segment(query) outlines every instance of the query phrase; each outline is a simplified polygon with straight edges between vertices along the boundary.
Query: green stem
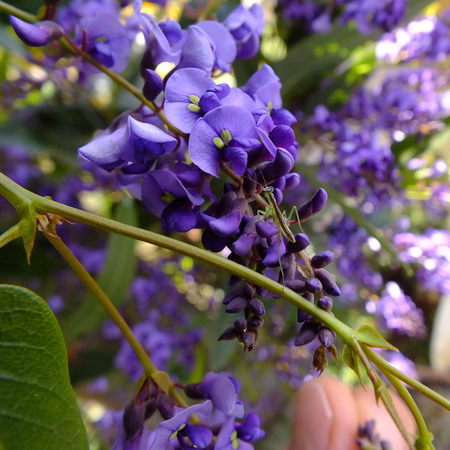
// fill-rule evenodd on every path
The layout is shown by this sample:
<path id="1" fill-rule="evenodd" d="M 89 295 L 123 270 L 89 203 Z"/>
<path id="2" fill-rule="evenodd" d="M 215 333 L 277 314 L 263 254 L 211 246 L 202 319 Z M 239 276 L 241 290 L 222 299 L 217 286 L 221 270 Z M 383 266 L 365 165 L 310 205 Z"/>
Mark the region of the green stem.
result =
<path id="1" fill-rule="evenodd" d="M 359 356 L 373 385 L 375 393 L 376 399 L 381 398 L 382 401 L 385 407 L 409 448 L 409 449 L 413 450 L 413 445 L 411 444 L 410 437 L 404 425 L 392 400 L 392 398 L 384 382 L 373 368 L 371 363 L 368 359 L 362 347 L 358 341 L 354 340 L 353 348 Z M 403 396 L 401 392 L 398 393 Z"/>
<path id="2" fill-rule="evenodd" d="M 52 213 L 60 216 L 87 224 L 94 227 L 126 236 L 170 250 L 176 253 L 180 253 L 234 275 L 269 291 L 308 313 L 333 330 L 347 343 L 353 347 L 356 334 L 354 330 L 331 315 L 284 286 L 246 267 L 229 260 L 219 255 L 150 231 L 141 229 L 68 206 L 61 204 L 50 199 L 33 193 L 20 186 L 0 172 L 0 194 L 6 193 L 5 197 L 17 202 L 17 198 L 24 199 L 32 204 L 37 212 L 43 214 Z M 446 408 L 450 409 L 449 401 L 425 386 L 392 367 L 372 351 L 367 349 L 368 357 L 381 369 L 387 365 L 393 375 L 415 388 Z"/>
<path id="3" fill-rule="evenodd" d="M 176 127 L 168 120 L 163 111 L 156 107 L 154 103 L 150 101 L 144 96 L 142 92 L 120 75 L 112 71 L 85 52 L 80 49 L 66 36 L 59 39 L 61 45 L 72 53 L 81 57 L 86 61 L 104 73 L 120 86 L 129 92 L 158 115 L 158 116 L 171 132 L 180 136 L 186 137 L 186 134 L 184 133 Z M 25 21 L 33 23 L 37 20 L 35 16 L 8 4 L 0 0 L 0 10 L 8 14 L 13 15 Z"/>
<path id="4" fill-rule="evenodd" d="M 384 372 L 384 374 L 389 381 L 399 394 L 407 405 L 411 412 L 416 422 L 418 429 L 418 437 L 416 440 L 416 450 L 436 450 L 431 441 L 430 433 L 428 429 L 424 419 L 420 411 L 411 395 L 402 382 L 400 381 L 394 376 L 388 373 Z"/>
<path id="5" fill-rule="evenodd" d="M 24 21 L 32 23 L 37 21 L 36 17 L 33 15 L 2 1 L 0 1 L 0 10 L 9 15 L 12 15 Z"/>
<path id="6" fill-rule="evenodd" d="M 391 365 L 375 352 L 366 346 L 364 350 L 369 359 L 385 374 L 389 374 L 397 378 L 440 405 L 450 411 L 450 400 L 447 399 L 418 381 L 408 376 Z"/>
<path id="7" fill-rule="evenodd" d="M 155 374 L 158 370 L 150 360 L 145 350 L 137 340 L 129 326 L 103 290 L 66 245 L 62 240 L 55 232 L 54 226 L 47 230 L 43 227 L 41 231 L 73 271 L 99 301 L 109 316 L 117 326 L 136 354 L 142 365 L 144 367 L 145 373 L 151 376 Z"/>

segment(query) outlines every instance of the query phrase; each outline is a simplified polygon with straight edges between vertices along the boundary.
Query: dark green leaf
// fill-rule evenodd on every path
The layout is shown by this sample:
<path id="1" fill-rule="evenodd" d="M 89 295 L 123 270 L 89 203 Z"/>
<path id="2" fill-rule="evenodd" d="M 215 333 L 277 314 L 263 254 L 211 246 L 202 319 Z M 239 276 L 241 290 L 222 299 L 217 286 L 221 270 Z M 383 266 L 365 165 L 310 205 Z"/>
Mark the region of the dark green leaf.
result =
<path id="1" fill-rule="evenodd" d="M 68 372 L 67 357 L 62 334 L 56 320 L 44 300 L 29 290 L 16 286 L 0 285 L 0 438 L 5 449 L 12 450 L 55 449 L 88 449 L 86 433 L 71 385 Z"/>
<path id="2" fill-rule="evenodd" d="M 134 277 L 136 266 L 136 257 L 134 251 L 135 245 L 135 241 L 129 238 L 112 233 L 109 240 L 107 254 L 107 258 L 103 270 L 98 279 L 99 283 L 114 305 L 118 306 L 125 300 L 129 286 Z M 63 325 L 63 330 L 67 341 L 69 342 L 94 330 L 106 319 L 107 315 L 102 307 L 98 302 L 93 295 L 88 295 L 86 299 L 82 302 L 80 306 Z M 132 225 L 136 224 L 137 220 L 135 207 L 131 199 L 125 198 L 119 205 L 114 219 Z"/>

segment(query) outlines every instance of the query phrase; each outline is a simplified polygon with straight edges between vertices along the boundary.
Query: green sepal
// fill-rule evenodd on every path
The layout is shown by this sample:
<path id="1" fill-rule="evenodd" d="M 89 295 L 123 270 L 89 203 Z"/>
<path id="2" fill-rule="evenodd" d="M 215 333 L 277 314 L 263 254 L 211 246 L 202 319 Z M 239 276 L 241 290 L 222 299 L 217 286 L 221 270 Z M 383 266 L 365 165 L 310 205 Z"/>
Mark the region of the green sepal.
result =
<path id="1" fill-rule="evenodd" d="M 342 356 L 343 360 L 348 367 L 354 371 L 358 378 L 361 384 L 363 384 L 363 382 L 358 362 L 359 357 L 349 345 L 345 344 L 343 349 Z"/>
<path id="2" fill-rule="evenodd" d="M 363 325 L 357 330 L 355 338 L 359 343 L 367 345 L 370 347 L 380 348 L 393 351 L 399 351 L 396 347 L 391 344 L 376 330 L 372 327 L 368 325 Z"/>
<path id="3" fill-rule="evenodd" d="M 157 371 L 151 375 L 151 377 L 158 386 L 167 394 L 169 394 L 169 391 L 172 385 L 169 375 L 166 372 L 162 371 Z"/>
<path id="4" fill-rule="evenodd" d="M 36 234 L 36 229 L 37 217 L 36 212 L 34 206 L 31 202 L 26 202 L 19 208 L 17 208 L 17 212 L 20 217 L 19 227 L 24 245 L 28 263 L 30 263 L 32 253 L 34 245 Z"/>

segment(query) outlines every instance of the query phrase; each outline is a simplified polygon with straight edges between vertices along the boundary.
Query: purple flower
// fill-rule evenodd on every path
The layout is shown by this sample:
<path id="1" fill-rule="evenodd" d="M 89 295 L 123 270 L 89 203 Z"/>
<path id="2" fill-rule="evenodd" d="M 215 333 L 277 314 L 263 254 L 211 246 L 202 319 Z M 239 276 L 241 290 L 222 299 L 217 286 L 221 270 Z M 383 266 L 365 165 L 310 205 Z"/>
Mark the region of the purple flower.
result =
<path id="1" fill-rule="evenodd" d="M 178 142 L 175 138 L 169 135 L 156 126 L 152 124 L 136 120 L 131 115 L 127 116 L 126 115 L 117 119 L 104 131 L 97 136 L 89 143 L 79 149 L 80 154 L 87 159 L 107 169 L 117 167 L 126 167 L 131 163 L 144 164 L 148 163 L 151 159 L 170 151 L 176 147 Z"/>
<path id="2" fill-rule="evenodd" d="M 231 72 L 230 64 L 236 59 L 236 44 L 234 38 L 225 26 L 215 21 L 203 21 L 197 23 L 196 26 L 202 29 L 207 34 L 214 45 L 214 49 L 213 50 L 215 61 L 214 65 L 219 69 L 225 72 Z"/>
<path id="3" fill-rule="evenodd" d="M 237 48 L 237 59 L 245 59 L 250 58 L 256 54 L 259 48 L 259 40 L 264 28 L 264 17 L 262 9 L 259 4 L 253 4 L 249 10 L 242 5 L 239 5 L 235 10 L 230 13 L 223 23 L 226 26 L 233 36 L 236 42 Z"/>
<path id="4" fill-rule="evenodd" d="M 197 68 L 186 68 L 175 71 L 166 82 L 164 110 L 169 120 L 182 131 L 186 133 L 190 133 L 196 121 L 206 113 L 216 107 L 220 106 L 220 100 L 230 92 L 229 86 L 224 84 L 216 85 L 207 72 Z"/>
<path id="5" fill-rule="evenodd" d="M 154 214 L 161 218 L 163 229 L 168 232 L 174 230 L 182 232 L 188 231 L 197 226 L 197 212 L 195 208 L 203 203 L 203 198 L 194 191 L 188 189 L 176 174 L 169 170 L 165 169 L 160 169 L 149 172 L 142 182 L 142 198 L 147 208 Z"/>
<path id="6" fill-rule="evenodd" d="M 212 403 L 207 399 L 205 402 L 188 407 L 179 411 L 170 419 L 159 424 L 157 429 L 148 443 L 148 450 L 158 450 L 165 449 L 167 444 L 176 439 L 183 448 L 187 449 L 194 448 L 198 448 L 202 449 L 207 447 L 210 443 L 212 439 L 212 433 L 207 427 L 201 426 L 195 426 L 187 424 L 192 414 L 202 414 L 209 415 L 212 411 Z M 194 446 L 194 447 L 188 445 L 185 439 L 187 436 Z"/>
<path id="7" fill-rule="evenodd" d="M 57 23 L 50 21 L 45 21 L 37 22 L 32 24 L 24 21 L 14 16 L 9 16 L 11 24 L 18 37 L 29 46 L 43 46 L 59 38 L 64 34 L 64 30 Z"/>
<path id="8" fill-rule="evenodd" d="M 247 110 L 233 106 L 221 106 L 209 112 L 202 118 L 198 119 L 193 128 L 189 140 L 189 154 L 193 163 L 206 173 L 218 177 L 220 172 L 220 164 L 223 160 L 230 162 L 235 172 L 242 175 L 247 167 L 247 151 L 259 145 L 255 128 L 255 123 L 253 117 Z"/>

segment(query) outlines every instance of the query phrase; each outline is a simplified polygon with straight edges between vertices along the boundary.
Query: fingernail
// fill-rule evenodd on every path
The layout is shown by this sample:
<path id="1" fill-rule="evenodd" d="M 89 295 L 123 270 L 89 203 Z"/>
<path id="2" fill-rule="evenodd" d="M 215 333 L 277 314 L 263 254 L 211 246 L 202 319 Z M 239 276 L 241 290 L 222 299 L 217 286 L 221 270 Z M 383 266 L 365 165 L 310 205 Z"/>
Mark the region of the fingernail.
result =
<path id="1" fill-rule="evenodd" d="M 297 395 L 296 408 L 293 427 L 293 441 L 292 450 L 327 450 L 330 435 L 333 413 L 325 390 L 317 379 L 304 384 L 299 390 Z"/>

